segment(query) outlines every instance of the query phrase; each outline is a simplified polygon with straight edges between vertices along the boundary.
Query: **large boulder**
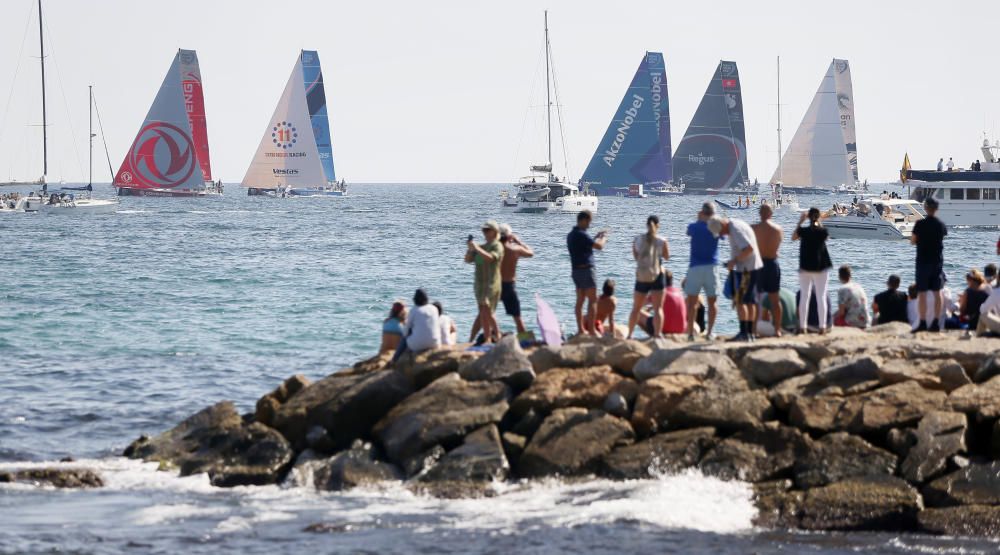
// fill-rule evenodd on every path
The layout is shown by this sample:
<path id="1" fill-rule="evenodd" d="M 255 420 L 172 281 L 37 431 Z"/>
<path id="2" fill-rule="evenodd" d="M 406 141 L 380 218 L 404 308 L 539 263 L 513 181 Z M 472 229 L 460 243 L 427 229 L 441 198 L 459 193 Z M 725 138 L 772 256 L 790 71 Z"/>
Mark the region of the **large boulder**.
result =
<path id="1" fill-rule="evenodd" d="M 85 468 L 74 468 L 54 467 L 52 468 L 33 468 L 0 472 L 0 483 L 26 483 L 36 485 L 45 485 L 63 489 L 86 489 L 103 487 L 105 483 L 100 474 L 93 470 Z"/>
<path id="2" fill-rule="evenodd" d="M 633 373 L 637 380 L 643 381 L 659 375 L 668 374 L 685 374 L 697 376 L 703 378 L 709 378 L 722 373 L 732 373 L 737 372 L 736 366 L 730 358 L 723 353 L 708 351 L 694 351 L 687 348 L 658 349 L 647 357 L 637 362 L 633 369 Z"/>
<path id="3" fill-rule="evenodd" d="M 718 368 L 714 369 L 707 379 L 686 394 L 667 417 L 670 428 L 684 428 L 702 426 L 711 426 L 728 431 L 756 427 L 771 417 L 773 410 L 765 389 L 751 389 L 742 374 L 732 366 L 727 368 L 725 364 L 720 364 Z"/>
<path id="4" fill-rule="evenodd" d="M 538 376 L 528 389 L 516 397 L 511 403 L 512 414 L 518 417 L 532 410 L 540 414 L 546 414 L 556 409 L 573 406 L 588 408 L 601 408 L 609 394 L 629 380 L 614 372 L 610 366 L 596 366 L 580 368 L 554 368 Z"/>
<path id="5" fill-rule="evenodd" d="M 448 481 L 452 482 L 505 480 L 510 469 L 501 441 L 499 430 L 493 423 L 467 434 L 462 445 L 450 451 L 442 457 L 426 472 L 420 476 L 420 481 Z"/>
<path id="6" fill-rule="evenodd" d="M 503 381 L 517 392 L 530 386 L 535 377 L 531 362 L 520 346 L 516 335 L 506 335 L 489 351 L 485 355 L 465 363 L 460 367 L 459 372 L 462 378 L 468 381 Z"/>
<path id="7" fill-rule="evenodd" d="M 970 376 L 976 374 L 983 362 L 995 353 L 1000 350 L 1000 339 L 979 337 L 972 341 L 962 340 L 956 335 L 945 335 L 934 341 L 925 341 L 911 342 L 908 346 L 909 352 L 907 358 L 914 359 L 952 359 L 958 362 Z"/>
<path id="8" fill-rule="evenodd" d="M 458 372 L 461 367 L 469 365 L 481 357 L 483 353 L 456 349 L 436 349 L 420 353 L 408 364 L 399 365 L 398 370 L 410 379 L 415 389 L 422 389 L 439 378 L 449 373 Z"/>
<path id="9" fill-rule="evenodd" d="M 706 451 L 716 443 L 715 429 L 710 427 L 702 427 L 659 434 L 634 444 L 621 446 L 602 458 L 600 474 L 613 479 L 641 479 L 678 471 L 697 465 Z"/>
<path id="10" fill-rule="evenodd" d="M 533 350 L 528 356 L 534 371 L 536 375 L 540 375 L 553 368 L 560 367 L 560 352 L 558 348 L 546 345 L 543 345 Z"/>
<path id="11" fill-rule="evenodd" d="M 124 452 L 124 456 L 159 462 L 162 466 L 178 468 L 182 476 L 207 472 L 213 485 L 224 487 L 278 483 L 291 462 L 294 454 L 287 440 L 278 432 L 257 422 L 246 424 L 231 401 L 225 401 L 209 407 L 189 417 L 172 429 L 152 438 L 143 436 L 128 446 Z"/>
<path id="12" fill-rule="evenodd" d="M 274 417 L 278 409 L 293 396 L 310 384 L 310 382 L 304 375 L 294 375 L 286 380 L 274 390 L 260 398 L 256 403 L 254 416 L 256 421 L 268 426 L 272 426 Z"/>
<path id="13" fill-rule="evenodd" d="M 941 508 L 929 508 L 920 512 L 917 517 L 921 530 L 929 533 L 953 536 L 974 536 L 995 537 L 1000 536 L 1000 506 L 972 505 Z"/>
<path id="14" fill-rule="evenodd" d="M 811 530 L 909 530 L 915 527 L 917 513 L 922 507 L 919 493 L 905 481 L 895 477 L 884 475 L 873 475 L 857 478 L 851 478 L 820 487 L 810 489 L 805 492 L 799 511 L 799 527 Z"/>
<path id="15" fill-rule="evenodd" d="M 949 457 L 966 451 L 966 438 L 968 427 L 967 417 L 964 413 L 933 411 L 922 417 L 916 431 L 917 443 L 909 451 L 901 466 L 901 476 L 912 482 L 921 483 L 945 470 Z"/>
<path id="16" fill-rule="evenodd" d="M 1000 417 L 1000 376 L 996 376 L 983 383 L 966 385 L 951 392 L 948 402 L 952 410 L 976 416 L 977 421 L 993 420 Z"/>
<path id="17" fill-rule="evenodd" d="M 570 476 L 589 473 L 595 471 L 601 458 L 611 452 L 615 447 L 630 442 L 634 436 L 633 431 L 627 421 L 607 414 L 602 411 L 574 407 L 557 410 L 547 417 L 533 437 L 519 460 L 518 467 L 519 475 L 527 477 L 540 477 L 552 475 Z"/>
<path id="18" fill-rule="evenodd" d="M 684 374 L 664 374 L 648 379 L 640 385 L 631 420 L 633 427 L 640 436 L 646 436 L 666 428 L 668 419 L 682 399 L 691 391 L 702 383 L 702 378 L 694 375 Z"/>
<path id="19" fill-rule="evenodd" d="M 626 340 L 615 344 L 601 352 L 597 360 L 598 364 L 611 366 L 614 370 L 627 376 L 634 376 L 633 371 L 636 364 L 641 360 L 647 357 L 652 353 L 652 349 L 645 344 L 635 340 Z"/>
<path id="20" fill-rule="evenodd" d="M 857 433 L 883 433 L 894 427 L 901 427 L 915 423 L 927 412 L 944 408 L 948 397 L 943 391 L 923 389 L 918 382 L 908 381 L 846 397 L 820 394 L 795 398 L 790 405 L 789 412 L 790 422 L 801 428 L 824 432 L 845 430 Z"/>
<path id="21" fill-rule="evenodd" d="M 994 354 L 984 359 L 978 368 L 977 368 L 973 377 L 976 383 L 982 383 L 1000 374 L 1000 352 L 995 352 Z"/>
<path id="22" fill-rule="evenodd" d="M 742 363 L 744 369 L 755 382 L 764 386 L 769 386 L 795 376 L 806 374 L 809 370 L 809 365 L 802 358 L 794 348 L 766 348 L 752 351 L 745 356 Z"/>
<path id="23" fill-rule="evenodd" d="M 810 440 L 795 428 L 778 425 L 769 425 L 761 428 L 743 430 L 719 442 L 704 455 L 698 466 L 704 474 L 728 480 L 738 480 L 757 482 L 779 478 L 791 469 L 797 458 L 803 456 L 808 452 Z"/>
<path id="24" fill-rule="evenodd" d="M 812 443 L 807 453 L 794 462 L 793 471 L 796 486 L 802 489 L 822 486 L 849 478 L 873 475 L 892 475 L 896 468 L 898 458 L 894 454 L 874 446 L 862 439 L 844 432 L 836 432 L 826 435 Z"/>
<path id="25" fill-rule="evenodd" d="M 924 498 L 929 506 L 970 505 L 1000 505 L 1000 460 L 985 464 L 973 464 L 936 479 L 925 486 L 923 490 Z"/>
<path id="26" fill-rule="evenodd" d="M 376 459 L 371 443 L 362 443 L 359 439 L 352 447 L 318 463 L 314 468 L 313 481 L 317 489 L 327 491 L 340 491 L 362 486 L 369 486 L 388 481 L 398 481 L 403 479 L 403 474 L 396 466 Z"/>
<path id="27" fill-rule="evenodd" d="M 887 385 L 914 380 L 926 389 L 935 389 L 950 392 L 963 386 L 972 383 L 962 366 L 952 359 L 910 360 L 896 359 L 885 362 L 878 370 L 878 378 L 882 384 Z"/>
<path id="28" fill-rule="evenodd" d="M 373 428 L 373 434 L 379 439 L 390 461 L 401 465 L 438 444 L 447 448 L 457 446 L 468 432 L 485 425 L 499 422 L 508 408 L 509 388 L 501 382 L 467 382 L 454 372 L 440 378 L 422 390 L 412 395 L 389 411 Z"/>
<path id="29" fill-rule="evenodd" d="M 274 425 L 292 444 L 299 451 L 308 446 L 307 436 L 310 430 L 318 426 L 326 430 L 331 451 L 347 448 L 357 439 L 370 439 L 372 426 L 398 403 L 407 397 L 413 390 L 411 383 L 402 373 L 394 370 L 382 370 L 373 372 L 350 375 L 333 374 L 305 388 L 282 405 L 274 416 Z"/>

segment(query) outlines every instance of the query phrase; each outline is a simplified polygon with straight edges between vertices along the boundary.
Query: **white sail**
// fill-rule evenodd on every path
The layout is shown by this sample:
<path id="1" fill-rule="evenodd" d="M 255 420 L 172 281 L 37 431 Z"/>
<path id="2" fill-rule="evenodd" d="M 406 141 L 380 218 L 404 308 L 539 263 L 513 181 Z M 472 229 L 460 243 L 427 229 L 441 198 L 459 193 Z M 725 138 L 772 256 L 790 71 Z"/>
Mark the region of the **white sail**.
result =
<path id="1" fill-rule="evenodd" d="M 781 176 L 776 169 L 771 182 L 781 181 L 787 186 L 809 188 L 831 189 L 844 184 L 856 183 L 856 151 L 854 155 L 855 166 L 853 172 L 848 150 L 847 123 L 844 118 L 848 117 L 851 149 L 854 143 L 853 100 L 848 69 L 843 78 L 837 78 L 837 64 L 842 63 L 844 68 L 848 67 L 846 61 L 834 59 L 831 64 L 815 96 L 781 160 Z M 846 94 L 838 91 L 838 82 L 846 78 Z M 841 94 L 845 94 L 847 109 L 842 112 Z"/>
<path id="2" fill-rule="evenodd" d="M 295 188 L 321 187 L 327 184 L 312 126 L 306 98 L 301 57 L 299 57 L 242 183 L 243 187 L 269 189 L 290 187 Z"/>
<path id="3" fill-rule="evenodd" d="M 853 89 L 850 68 L 847 60 L 834 59 L 833 63 L 838 104 L 845 144 L 854 182 L 858 181 L 858 162 L 855 126 Z"/>

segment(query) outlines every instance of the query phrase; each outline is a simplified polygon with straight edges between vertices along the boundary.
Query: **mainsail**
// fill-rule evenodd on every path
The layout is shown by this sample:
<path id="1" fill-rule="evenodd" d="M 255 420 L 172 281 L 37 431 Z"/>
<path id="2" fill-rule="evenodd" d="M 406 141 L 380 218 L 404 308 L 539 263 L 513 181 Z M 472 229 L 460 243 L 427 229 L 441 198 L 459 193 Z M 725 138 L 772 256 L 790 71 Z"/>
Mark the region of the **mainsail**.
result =
<path id="1" fill-rule="evenodd" d="M 326 185 L 327 181 L 320 155 L 307 102 L 303 58 L 300 54 L 285 88 L 242 183 L 242 187 L 268 189 L 289 187 L 296 188 L 319 187 Z"/>
<path id="2" fill-rule="evenodd" d="M 657 52 L 646 52 L 607 130 L 584 173 L 581 181 L 590 184 L 591 189 L 601 194 L 609 193 L 614 188 L 640 183 L 666 182 L 672 180 L 669 106 L 664 59 L 662 54 Z"/>
<path id="3" fill-rule="evenodd" d="M 135 139 L 114 179 L 114 186 L 122 188 L 147 189 L 200 189 L 204 187 L 204 167 L 200 165 L 190 119 L 188 115 L 180 70 L 182 54 L 189 51 L 180 50 L 174 59 Z M 207 139 L 204 149 L 207 157 Z"/>
<path id="4" fill-rule="evenodd" d="M 685 184 L 687 191 L 724 190 L 748 181 L 746 140 L 740 82 L 736 62 L 721 60 L 701 102 L 673 158 L 674 177 Z"/>
<path id="5" fill-rule="evenodd" d="M 332 150 L 330 127 L 327 110 L 323 78 L 317 51 L 303 51 L 301 54 L 304 82 L 309 113 L 320 159 L 328 182 L 336 182 Z"/>
<path id="6" fill-rule="evenodd" d="M 204 182 L 213 182 L 212 178 L 203 87 L 197 55 L 194 50 L 180 50 L 178 54 L 180 61 L 180 68 L 185 107 L 190 122 L 195 149 L 202 173 Z"/>
<path id="7" fill-rule="evenodd" d="M 833 59 L 803 119 L 782 158 L 781 165 L 781 175 L 776 171 L 771 181 L 776 182 L 780 179 L 787 186 L 803 188 L 832 189 L 843 184 L 855 184 L 858 178 L 857 154 L 852 90 L 849 63 L 845 60 Z"/>

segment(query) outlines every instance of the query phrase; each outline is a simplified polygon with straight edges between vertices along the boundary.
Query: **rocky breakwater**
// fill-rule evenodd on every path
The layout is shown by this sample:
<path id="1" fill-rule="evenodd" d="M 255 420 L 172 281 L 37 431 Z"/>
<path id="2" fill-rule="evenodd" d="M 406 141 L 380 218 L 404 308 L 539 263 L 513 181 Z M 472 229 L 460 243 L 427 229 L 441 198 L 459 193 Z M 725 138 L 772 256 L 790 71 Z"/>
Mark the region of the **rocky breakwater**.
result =
<path id="1" fill-rule="evenodd" d="M 763 340 L 753 343 L 686 343 L 664 340 L 645 342 L 579 338 L 557 349 L 548 346 L 524 350 L 510 337 L 486 354 L 441 350 L 403 359 L 393 368 L 382 358 L 368 360 L 312 383 L 297 375 L 260 399 L 254 413 L 241 415 L 230 401 L 207 407 L 158 437 L 141 437 L 124 451 L 126 456 L 156 461 L 183 474 L 204 473 L 218 486 L 282 483 L 335 491 L 394 480 L 420 492 L 441 496 L 492 495 L 491 482 L 556 476 L 642 479 L 693 467 L 710 476 L 754 483 L 759 525 L 817 530 L 904 530 L 957 535 L 1000 535 L 1000 339 L 963 340 L 954 334 L 910 334 L 907 326 L 887 325 L 866 331 L 839 329 L 828 335 Z"/>

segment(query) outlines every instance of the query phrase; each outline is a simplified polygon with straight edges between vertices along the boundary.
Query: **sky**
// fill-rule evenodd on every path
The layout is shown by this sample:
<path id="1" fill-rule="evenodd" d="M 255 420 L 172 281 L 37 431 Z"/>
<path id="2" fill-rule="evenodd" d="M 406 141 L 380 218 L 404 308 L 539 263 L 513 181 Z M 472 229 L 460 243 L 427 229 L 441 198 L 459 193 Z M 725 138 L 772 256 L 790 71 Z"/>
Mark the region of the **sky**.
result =
<path id="1" fill-rule="evenodd" d="M 834 56 L 851 61 L 861 179 L 893 180 L 907 151 L 915 167 L 933 167 L 940 156 L 952 156 L 964 167 L 977 158 L 984 131 L 992 141 L 1000 137 L 1000 68 L 996 40 L 1000 10 L 990 1 L 775 1 L 655 2 L 532 1 L 474 2 L 186 0 L 44 0 L 50 133 L 50 179 L 86 180 L 87 86 L 93 84 L 114 169 L 120 165 L 178 48 L 197 49 L 203 77 L 213 171 L 226 182 L 240 182 L 282 91 L 300 49 L 318 49 L 323 67 L 337 173 L 349 182 L 504 183 L 525 174 L 530 162 L 544 160 L 542 12 L 547 8 L 565 140 L 555 151 L 566 151 L 570 178 L 578 178 L 600 140 L 645 51 L 661 51 L 666 59 L 673 145 L 678 145 L 720 58 L 738 62 L 742 86 L 751 178 L 768 181 L 777 164 L 776 56 L 781 56 L 782 127 L 786 147 Z M 41 153 L 36 0 L 2 0 L 0 28 L 0 178 L 32 179 L 41 174 Z M 95 181 L 111 181 L 100 142 L 96 143 Z"/>

